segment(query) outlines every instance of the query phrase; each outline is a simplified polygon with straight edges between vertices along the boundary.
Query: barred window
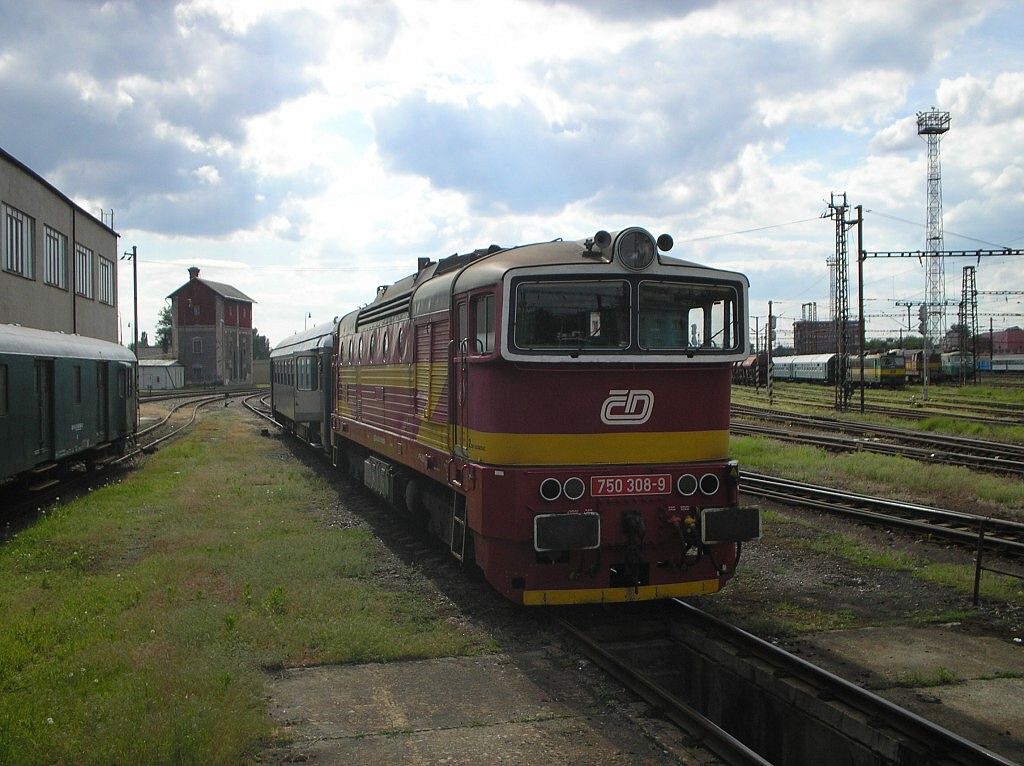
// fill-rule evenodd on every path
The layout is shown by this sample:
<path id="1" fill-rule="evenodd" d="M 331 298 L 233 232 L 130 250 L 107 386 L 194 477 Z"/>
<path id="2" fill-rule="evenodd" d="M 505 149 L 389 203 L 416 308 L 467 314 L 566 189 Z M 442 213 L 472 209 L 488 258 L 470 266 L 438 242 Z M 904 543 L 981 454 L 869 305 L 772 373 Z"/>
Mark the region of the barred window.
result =
<path id="1" fill-rule="evenodd" d="M 80 244 L 76 244 L 75 253 L 76 262 L 75 267 L 76 271 L 75 276 L 75 289 L 77 294 L 89 298 L 93 298 L 93 252 L 88 248 Z"/>
<path id="2" fill-rule="evenodd" d="M 67 289 L 67 236 L 47 226 L 44 228 L 45 238 L 45 253 L 44 276 L 45 283 L 63 289 Z"/>
<path id="3" fill-rule="evenodd" d="M 100 302 L 110 305 L 114 305 L 114 263 L 105 258 L 98 256 L 98 275 L 99 281 L 98 290 Z"/>
<path id="4" fill-rule="evenodd" d="M 34 279 L 33 246 L 34 219 L 9 205 L 4 204 L 2 208 L 2 234 L 3 264 L 4 270 L 15 273 L 30 279 Z"/>

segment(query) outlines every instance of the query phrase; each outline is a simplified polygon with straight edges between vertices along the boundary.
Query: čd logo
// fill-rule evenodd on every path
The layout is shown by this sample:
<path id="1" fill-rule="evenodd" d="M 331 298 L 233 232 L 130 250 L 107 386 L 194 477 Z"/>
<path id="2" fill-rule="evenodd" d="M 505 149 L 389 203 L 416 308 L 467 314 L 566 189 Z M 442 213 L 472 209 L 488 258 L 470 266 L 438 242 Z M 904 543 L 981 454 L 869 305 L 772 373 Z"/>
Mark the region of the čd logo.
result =
<path id="1" fill-rule="evenodd" d="M 607 425 L 639 425 L 647 422 L 652 413 L 654 401 L 654 393 L 649 390 L 611 390 L 608 397 L 603 403 L 601 411 L 601 421 Z"/>

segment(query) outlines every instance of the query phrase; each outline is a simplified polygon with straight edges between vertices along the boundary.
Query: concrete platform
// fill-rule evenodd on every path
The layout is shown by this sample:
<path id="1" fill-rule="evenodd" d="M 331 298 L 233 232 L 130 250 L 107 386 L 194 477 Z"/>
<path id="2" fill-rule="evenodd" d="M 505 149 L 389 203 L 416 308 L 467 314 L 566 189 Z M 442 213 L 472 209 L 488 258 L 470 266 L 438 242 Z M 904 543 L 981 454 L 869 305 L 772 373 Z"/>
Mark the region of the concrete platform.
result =
<path id="1" fill-rule="evenodd" d="M 308 762 L 320 764 L 500 764 L 510 766 L 569 764 L 668 764 L 708 762 L 706 757 L 688 755 L 683 742 L 671 752 L 654 742 L 633 719 L 628 705 L 595 691 L 591 683 L 572 678 L 574 673 L 600 674 L 590 666 L 564 668 L 541 651 L 520 654 L 285 670 L 271 680 L 269 709 L 282 734 L 293 742 L 262 754 L 262 762 Z"/>
<path id="2" fill-rule="evenodd" d="M 1015 761 L 1024 762 L 1024 646 L 995 638 L 970 636 L 950 628 L 874 627 L 820 634 L 799 641 L 800 654 L 810 661 L 870 689 L 917 714 Z"/>

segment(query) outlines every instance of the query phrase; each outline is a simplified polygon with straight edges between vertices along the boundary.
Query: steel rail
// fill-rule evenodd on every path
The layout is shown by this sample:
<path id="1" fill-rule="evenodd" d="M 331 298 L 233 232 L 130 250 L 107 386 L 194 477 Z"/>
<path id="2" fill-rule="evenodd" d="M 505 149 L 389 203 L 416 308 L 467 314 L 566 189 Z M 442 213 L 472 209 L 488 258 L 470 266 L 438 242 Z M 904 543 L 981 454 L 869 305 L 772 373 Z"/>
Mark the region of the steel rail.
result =
<path id="1" fill-rule="evenodd" d="M 894 417 L 917 420 L 938 416 L 946 416 L 997 425 L 1021 425 L 1024 420 L 1024 416 L 1016 412 L 996 411 L 989 409 L 966 408 L 960 407 L 943 409 L 931 406 L 920 406 L 909 408 L 876 404 L 867 404 L 864 411 Z M 821 397 L 803 397 L 775 390 L 775 401 L 784 401 L 821 409 L 834 409 L 834 402 Z M 1001 418 L 996 413 L 1003 414 Z"/>
<path id="2" fill-rule="evenodd" d="M 1024 475 L 1024 459 L 1013 459 L 996 455 L 971 453 L 967 444 L 961 447 L 962 451 L 942 449 L 931 446 L 919 446 L 877 440 L 861 436 L 854 436 L 831 433 L 812 433 L 784 430 L 771 426 L 734 422 L 730 426 L 730 432 L 740 435 L 763 436 L 783 441 L 810 444 L 833 450 L 848 451 L 862 451 L 906 457 L 926 462 L 939 463 L 1014 475 Z M 835 421 L 835 427 L 845 431 L 842 421 Z M 788 422 L 788 418 L 780 417 L 779 422 Z M 869 433 L 870 429 L 865 428 L 863 433 Z"/>
<path id="3" fill-rule="evenodd" d="M 686 627 L 697 625 L 703 633 L 702 640 L 711 632 L 738 649 L 740 656 L 747 655 L 765 662 L 778 669 L 773 675 L 778 676 L 788 675 L 818 691 L 819 697 L 832 699 L 860 714 L 864 720 L 879 722 L 878 727 L 890 730 L 910 743 L 899 762 L 922 762 L 911 758 L 922 753 L 927 763 L 945 763 L 966 766 L 1013 766 L 1013 762 L 875 694 L 749 633 L 725 622 L 677 598 L 673 603 L 686 612 Z M 675 640 L 679 640 L 676 627 L 669 625 Z"/>
<path id="4" fill-rule="evenodd" d="M 606 672 L 661 712 L 677 726 L 698 738 L 703 746 L 730 765 L 749 764 L 757 766 L 772 766 L 769 762 L 716 724 L 650 679 L 637 669 L 622 661 L 577 627 L 565 620 L 557 620 L 561 627 L 579 643 L 585 655 Z"/>
<path id="5" fill-rule="evenodd" d="M 136 437 L 142 436 L 149 433 L 166 424 L 169 420 L 178 410 L 197 403 L 204 404 L 211 403 L 214 401 L 221 401 L 228 398 L 222 394 L 216 395 L 206 395 L 198 399 L 190 398 L 172 407 L 163 418 L 147 427 L 138 431 Z M 174 398 L 183 398 L 181 397 L 171 397 Z"/>
<path id="6" fill-rule="evenodd" d="M 1024 556 L 1024 523 L 868 496 L 836 489 L 754 473 L 743 472 L 740 477 L 740 491 L 763 498 L 857 518 L 861 520 L 909 529 L 976 547 L 980 528 L 985 528 L 985 539 L 990 547 Z"/>
<path id="7" fill-rule="evenodd" d="M 796 423 L 813 427 L 862 435 L 882 435 L 891 436 L 907 443 L 947 447 L 951 449 L 966 449 L 975 454 L 1019 460 L 1024 460 L 1024 445 L 932 432 L 926 433 L 918 430 L 811 415 L 802 414 L 745 405 L 732 405 L 731 410 L 734 415 L 752 417 L 771 422 Z"/>
<path id="8" fill-rule="evenodd" d="M 256 415 L 268 421 L 279 428 L 283 428 L 280 423 L 274 419 L 272 415 L 262 411 L 250 402 L 251 400 L 262 395 L 258 393 L 249 396 L 243 399 L 243 407 L 244 406 Z M 260 403 L 265 405 L 265 403 L 261 397 Z"/>

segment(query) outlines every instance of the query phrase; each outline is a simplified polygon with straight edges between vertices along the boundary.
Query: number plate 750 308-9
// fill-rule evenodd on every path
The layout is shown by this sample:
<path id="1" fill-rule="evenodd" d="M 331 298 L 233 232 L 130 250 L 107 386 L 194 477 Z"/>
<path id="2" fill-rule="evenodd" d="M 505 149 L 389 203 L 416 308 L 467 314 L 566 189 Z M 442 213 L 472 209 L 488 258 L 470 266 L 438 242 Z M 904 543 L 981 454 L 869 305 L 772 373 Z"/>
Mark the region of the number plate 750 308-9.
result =
<path id="1" fill-rule="evenodd" d="M 672 488 L 671 474 L 646 474 L 644 475 L 596 476 L 590 478 L 590 488 L 592 496 L 618 496 L 671 494 Z"/>

